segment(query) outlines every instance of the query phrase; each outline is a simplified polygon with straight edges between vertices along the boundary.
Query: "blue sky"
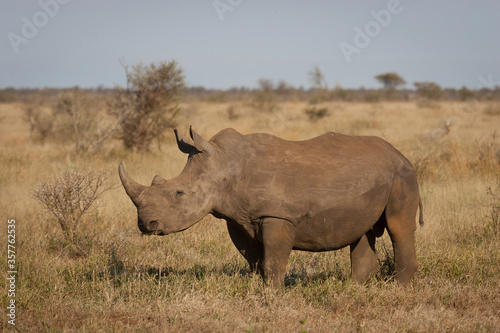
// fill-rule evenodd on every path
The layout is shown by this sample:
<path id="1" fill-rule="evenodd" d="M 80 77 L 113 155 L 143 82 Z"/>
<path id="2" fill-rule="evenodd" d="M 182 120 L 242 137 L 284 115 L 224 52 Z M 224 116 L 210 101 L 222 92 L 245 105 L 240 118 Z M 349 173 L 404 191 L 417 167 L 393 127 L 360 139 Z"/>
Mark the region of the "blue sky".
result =
<path id="1" fill-rule="evenodd" d="M 118 59 L 123 58 L 129 65 L 175 59 L 184 70 L 189 85 L 211 88 L 229 88 L 235 86 L 256 87 L 259 79 L 283 80 L 295 86 L 309 87 L 308 72 L 316 65 L 322 70 L 330 87 L 337 85 L 349 88 L 381 86 L 373 77 L 383 72 L 396 71 L 407 81 L 410 89 L 414 81 L 434 81 L 444 87 L 476 87 L 500 85 L 500 1 L 431 0 L 319 1 L 292 0 L 288 1 L 212 0 L 203 1 L 95 0 L 0 0 L 0 87 L 88 87 L 124 85 L 125 75 Z"/>

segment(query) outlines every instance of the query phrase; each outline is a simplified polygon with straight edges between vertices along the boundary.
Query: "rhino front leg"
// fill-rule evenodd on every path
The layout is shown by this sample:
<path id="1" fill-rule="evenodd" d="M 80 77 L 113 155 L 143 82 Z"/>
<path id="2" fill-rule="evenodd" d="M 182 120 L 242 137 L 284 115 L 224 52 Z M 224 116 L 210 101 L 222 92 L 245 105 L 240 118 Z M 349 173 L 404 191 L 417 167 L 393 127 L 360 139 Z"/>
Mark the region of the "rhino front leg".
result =
<path id="1" fill-rule="evenodd" d="M 284 278 L 289 257 L 292 249 L 295 236 L 295 228 L 289 221 L 276 218 L 265 218 L 262 224 L 260 232 L 261 232 L 264 254 L 263 269 L 263 277 L 266 282 L 271 284 L 272 288 L 278 288 L 284 284 Z"/>
<path id="2" fill-rule="evenodd" d="M 248 262 L 253 273 L 254 272 L 258 272 L 263 276 L 263 247 L 261 243 L 257 240 L 252 238 L 236 224 L 229 221 L 228 220 L 227 225 L 228 231 L 231 239 L 238 250 L 244 257 Z"/>

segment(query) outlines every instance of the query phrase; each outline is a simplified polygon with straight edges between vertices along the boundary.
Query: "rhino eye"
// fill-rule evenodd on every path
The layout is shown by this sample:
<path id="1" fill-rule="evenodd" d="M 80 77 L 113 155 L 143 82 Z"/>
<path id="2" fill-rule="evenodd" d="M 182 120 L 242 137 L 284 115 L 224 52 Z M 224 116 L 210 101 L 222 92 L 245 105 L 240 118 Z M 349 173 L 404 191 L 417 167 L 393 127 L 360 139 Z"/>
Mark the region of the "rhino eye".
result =
<path id="1" fill-rule="evenodd" d="M 176 197 L 180 197 L 184 195 L 185 193 L 185 192 L 181 190 L 177 190 L 176 193 Z"/>

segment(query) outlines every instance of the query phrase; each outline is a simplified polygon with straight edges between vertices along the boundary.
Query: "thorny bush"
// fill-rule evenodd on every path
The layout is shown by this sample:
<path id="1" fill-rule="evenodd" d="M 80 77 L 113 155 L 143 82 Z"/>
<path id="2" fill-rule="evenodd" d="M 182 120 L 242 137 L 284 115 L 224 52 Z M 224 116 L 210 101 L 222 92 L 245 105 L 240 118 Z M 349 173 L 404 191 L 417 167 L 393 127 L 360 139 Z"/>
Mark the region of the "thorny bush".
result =
<path id="1" fill-rule="evenodd" d="M 78 226 L 86 214 L 90 213 L 95 206 L 96 202 L 103 193 L 111 188 L 107 183 L 110 173 L 109 171 L 90 169 L 85 166 L 73 171 L 66 171 L 61 175 L 52 175 L 45 180 L 38 183 L 31 191 L 31 196 L 40 202 L 45 209 L 47 213 L 51 213 L 55 217 L 63 232 L 67 242 L 71 244 L 75 250 L 80 253 L 86 251 L 80 246 L 81 238 L 78 231 Z"/>

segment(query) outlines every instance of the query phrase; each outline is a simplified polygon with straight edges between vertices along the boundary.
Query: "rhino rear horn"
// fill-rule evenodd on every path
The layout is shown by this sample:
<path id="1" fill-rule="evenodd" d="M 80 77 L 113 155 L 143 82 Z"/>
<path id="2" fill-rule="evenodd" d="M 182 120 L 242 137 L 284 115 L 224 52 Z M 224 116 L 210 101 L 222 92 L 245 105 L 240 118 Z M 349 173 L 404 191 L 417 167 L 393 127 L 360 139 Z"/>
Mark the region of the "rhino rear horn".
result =
<path id="1" fill-rule="evenodd" d="M 143 191 L 146 187 L 146 186 L 140 184 L 135 181 L 130 177 L 128 175 L 125 171 L 124 167 L 122 163 L 120 163 L 119 166 L 119 175 L 124 188 L 129 197 L 131 198 L 133 202 L 137 205 L 137 201 L 138 197 Z"/>
<path id="2" fill-rule="evenodd" d="M 210 156 L 214 153 L 214 148 L 212 144 L 208 141 L 198 134 L 190 127 L 190 135 L 194 143 L 194 147 L 199 151 L 204 153 Z"/>

